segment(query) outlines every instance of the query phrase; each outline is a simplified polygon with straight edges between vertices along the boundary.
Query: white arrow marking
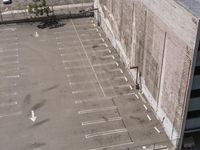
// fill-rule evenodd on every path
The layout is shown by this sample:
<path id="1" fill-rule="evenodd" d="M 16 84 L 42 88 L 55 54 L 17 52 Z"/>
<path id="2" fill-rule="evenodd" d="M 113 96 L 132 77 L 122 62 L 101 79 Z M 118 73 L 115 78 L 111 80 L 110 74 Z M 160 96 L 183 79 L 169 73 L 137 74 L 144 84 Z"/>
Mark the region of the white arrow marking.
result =
<path id="1" fill-rule="evenodd" d="M 32 109 L 31 114 L 31 119 L 30 117 L 31 121 L 35 122 L 37 118 L 35 115 L 34 111 Z"/>

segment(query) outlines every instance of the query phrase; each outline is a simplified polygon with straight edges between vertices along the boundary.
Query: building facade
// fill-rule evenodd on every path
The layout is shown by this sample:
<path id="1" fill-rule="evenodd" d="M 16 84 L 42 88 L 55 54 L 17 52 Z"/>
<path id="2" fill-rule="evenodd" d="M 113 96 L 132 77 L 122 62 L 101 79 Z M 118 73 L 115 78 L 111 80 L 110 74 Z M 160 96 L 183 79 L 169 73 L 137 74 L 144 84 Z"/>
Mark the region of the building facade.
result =
<path id="1" fill-rule="evenodd" d="M 192 5 L 186 0 L 131 0 L 95 0 L 95 8 L 98 8 L 98 12 L 95 16 L 115 48 L 118 52 L 122 60 L 132 76 L 136 79 L 140 86 L 141 92 L 152 107 L 157 117 L 161 122 L 169 138 L 175 145 L 181 143 L 183 138 L 184 132 L 190 132 L 200 129 L 200 65 L 199 36 L 199 22 L 198 9 L 194 11 L 187 5 Z M 192 0 L 189 2 L 195 2 L 199 0 Z M 200 5 L 199 1 L 195 6 Z M 138 72 L 137 70 L 132 68 L 138 68 Z"/>

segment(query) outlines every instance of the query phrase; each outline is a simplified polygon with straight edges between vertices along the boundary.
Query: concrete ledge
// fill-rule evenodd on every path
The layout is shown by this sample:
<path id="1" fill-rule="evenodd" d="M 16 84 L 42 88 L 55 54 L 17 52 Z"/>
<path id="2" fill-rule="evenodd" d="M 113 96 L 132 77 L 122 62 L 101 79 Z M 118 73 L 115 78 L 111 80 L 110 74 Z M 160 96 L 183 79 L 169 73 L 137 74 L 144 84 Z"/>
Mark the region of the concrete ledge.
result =
<path id="1" fill-rule="evenodd" d="M 78 18 L 89 17 L 93 17 L 94 15 L 94 13 L 89 11 L 92 7 L 93 9 L 93 3 L 85 3 L 83 4 L 72 4 L 68 5 L 54 6 L 54 10 L 55 16 L 51 16 L 54 17 L 55 17 L 58 19 Z M 8 19 L 0 21 L 0 24 L 5 24 L 18 23 L 29 22 L 33 22 L 44 21 L 49 19 L 50 18 L 46 16 L 38 17 L 33 17 L 28 15 L 26 16 L 22 16 L 22 18 L 16 18 L 16 20 L 13 16 L 13 19 Z M 12 10 L 14 11 L 10 11 L 2 12 L 2 17 L 6 16 L 7 15 L 19 15 L 25 13 L 29 14 L 28 13 L 27 10 Z M 59 11 L 66 11 L 60 13 Z M 79 12 L 83 10 L 86 10 L 82 12 Z"/>
<path id="2" fill-rule="evenodd" d="M 49 17 L 40 17 L 36 18 L 28 18 L 24 19 L 8 20 L 0 22 L 0 26 L 2 24 L 7 24 L 18 23 L 31 22 L 35 22 L 44 21 L 49 19 Z M 88 13 L 84 13 L 76 14 L 70 14 L 56 15 L 54 16 L 58 19 L 62 19 L 75 18 L 80 18 L 89 17 L 93 17 L 94 15 L 94 13 L 92 12 Z"/>

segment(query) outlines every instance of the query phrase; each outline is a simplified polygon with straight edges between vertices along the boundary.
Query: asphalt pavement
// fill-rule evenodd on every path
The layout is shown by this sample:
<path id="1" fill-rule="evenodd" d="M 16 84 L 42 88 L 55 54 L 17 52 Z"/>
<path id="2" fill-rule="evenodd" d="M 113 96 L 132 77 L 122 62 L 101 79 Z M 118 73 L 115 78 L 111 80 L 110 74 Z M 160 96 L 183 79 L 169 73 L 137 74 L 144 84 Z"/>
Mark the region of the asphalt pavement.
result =
<path id="1" fill-rule="evenodd" d="M 0 25 L 0 131 L 0 149 L 3 150 L 122 150 L 157 149 L 161 148 L 166 150 L 171 149 L 171 145 L 160 123 L 155 117 L 151 109 L 143 98 L 141 93 L 135 89 L 134 83 L 121 62 L 117 53 L 105 36 L 103 32 L 99 27 L 95 25 L 93 18 L 83 18 L 81 19 L 63 20 L 61 25 L 48 28 L 41 29 L 37 27 L 40 23 L 27 23 L 4 25 Z"/>

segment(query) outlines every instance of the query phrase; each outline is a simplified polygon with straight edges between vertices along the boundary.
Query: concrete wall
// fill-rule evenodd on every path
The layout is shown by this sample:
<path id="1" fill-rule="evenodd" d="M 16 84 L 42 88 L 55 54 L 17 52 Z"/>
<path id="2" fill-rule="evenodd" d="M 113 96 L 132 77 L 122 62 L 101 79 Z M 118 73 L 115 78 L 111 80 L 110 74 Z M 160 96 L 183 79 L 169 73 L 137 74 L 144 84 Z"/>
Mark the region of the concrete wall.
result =
<path id="1" fill-rule="evenodd" d="M 94 6 L 99 9 L 101 20 L 101 25 L 110 40 L 119 53 L 122 60 L 128 68 L 131 66 L 138 66 L 141 74 L 141 80 L 142 90 L 145 96 L 155 111 L 155 113 L 159 119 L 163 121 L 163 125 L 167 134 L 172 139 L 180 138 L 180 131 L 183 119 L 189 82 L 193 60 L 194 51 L 198 25 L 198 19 L 193 16 L 182 7 L 172 0 L 96 0 Z M 129 70 L 135 80 L 136 74 L 134 70 Z"/>

